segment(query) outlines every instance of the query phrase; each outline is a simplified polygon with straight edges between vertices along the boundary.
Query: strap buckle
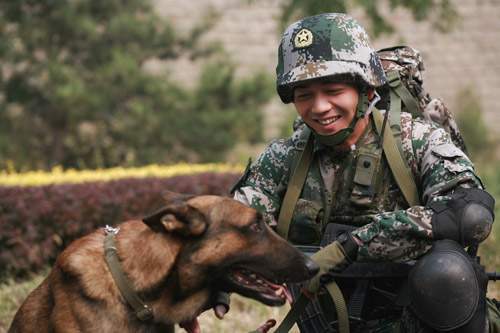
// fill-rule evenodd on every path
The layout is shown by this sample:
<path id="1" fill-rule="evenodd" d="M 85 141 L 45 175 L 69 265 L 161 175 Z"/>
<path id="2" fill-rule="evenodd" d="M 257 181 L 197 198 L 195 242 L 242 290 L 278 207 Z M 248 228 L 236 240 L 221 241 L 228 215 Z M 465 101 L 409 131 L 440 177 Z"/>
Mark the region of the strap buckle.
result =
<path id="1" fill-rule="evenodd" d="M 106 225 L 104 229 L 105 234 L 108 235 L 117 235 L 120 230 L 120 228 L 118 227 L 115 228 L 108 225 Z"/>
<path id="2" fill-rule="evenodd" d="M 153 317 L 153 313 L 151 309 L 146 305 L 144 305 L 142 309 L 139 310 L 135 313 L 137 317 L 140 321 L 147 321 L 152 319 Z"/>

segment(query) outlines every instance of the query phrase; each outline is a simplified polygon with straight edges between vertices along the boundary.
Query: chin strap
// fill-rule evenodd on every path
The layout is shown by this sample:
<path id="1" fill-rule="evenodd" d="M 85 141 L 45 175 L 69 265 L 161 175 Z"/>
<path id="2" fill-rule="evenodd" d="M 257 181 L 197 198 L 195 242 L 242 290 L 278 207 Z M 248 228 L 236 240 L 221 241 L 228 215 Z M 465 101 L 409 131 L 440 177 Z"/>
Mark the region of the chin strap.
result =
<path id="1" fill-rule="evenodd" d="M 352 134 L 354 127 L 354 126 L 357 121 L 357 119 L 353 119 L 351 123 L 348 128 L 343 129 L 332 135 L 321 135 L 315 132 L 313 132 L 313 134 L 316 140 L 320 143 L 324 145 L 329 147 L 333 147 L 338 145 L 343 142 Z"/>
<path id="2" fill-rule="evenodd" d="M 380 99 L 380 95 L 375 91 L 375 97 L 370 101 L 369 101 L 367 93 L 365 92 L 360 93 L 360 99 L 358 103 L 355 116 L 347 128 L 343 129 L 332 135 L 321 135 L 313 131 L 314 136 L 317 141 L 324 145 L 329 147 L 333 147 L 338 145 L 343 142 L 351 135 L 358 120 L 364 117 L 368 114 L 371 114 L 372 110 L 375 105 Z"/>

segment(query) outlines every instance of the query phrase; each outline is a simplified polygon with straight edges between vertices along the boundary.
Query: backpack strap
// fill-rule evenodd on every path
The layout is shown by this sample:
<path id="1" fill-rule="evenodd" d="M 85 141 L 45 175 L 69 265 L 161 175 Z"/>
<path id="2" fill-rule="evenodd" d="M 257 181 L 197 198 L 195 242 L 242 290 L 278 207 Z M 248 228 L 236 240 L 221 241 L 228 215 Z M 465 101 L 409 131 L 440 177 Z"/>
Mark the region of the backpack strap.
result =
<path id="1" fill-rule="evenodd" d="M 385 130 L 382 134 L 383 121 L 383 117 L 380 112 L 380 111 L 374 108 L 372 113 L 376 128 L 379 135 L 383 136 L 383 150 L 393 175 L 405 199 L 410 206 L 419 205 L 420 203 L 418 191 L 412 174 L 397 146 L 397 143 L 391 131 Z"/>
<path id="2" fill-rule="evenodd" d="M 401 119 L 401 98 L 396 94 L 395 90 L 391 87 L 390 92 L 389 90 L 390 104 L 389 116 L 390 126 L 394 137 L 397 143 L 398 148 L 402 154 L 401 131 L 401 123 L 400 125 Z M 394 80 L 398 80 L 400 82 L 399 76 L 396 71 L 396 79 L 393 74 L 391 81 L 394 85 Z"/>
<path id="3" fill-rule="evenodd" d="M 405 106 L 408 112 L 412 114 L 413 117 L 421 117 L 421 113 L 419 112 L 419 108 L 417 102 L 413 96 L 405 86 L 402 82 L 398 71 L 394 70 L 386 73 L 387 77 L 388 83 L 391 89 L 391 93 L 394 93 L 398 98 Z M 401 104 L 396 102 L 391 96 L 391 109 L 393 108 L 393 104 L 398 104 L 399 110 L 401 110 Z"/>
<path id="4" fill-rule="evenodd" d="M 302 190 L 313 156 L 313 136 L 308 128 L 304 130 L 308 131 L 306 137 L 306 144 L 304 149 L 300 155 L 298 162 L 294 169 L 288 184 L 286 192 L 281 205 L 277 226 L 277 231 L 279 235 L 285 239 L 288 239 L 288 234 L 291 221 L 296 204 Z"/>

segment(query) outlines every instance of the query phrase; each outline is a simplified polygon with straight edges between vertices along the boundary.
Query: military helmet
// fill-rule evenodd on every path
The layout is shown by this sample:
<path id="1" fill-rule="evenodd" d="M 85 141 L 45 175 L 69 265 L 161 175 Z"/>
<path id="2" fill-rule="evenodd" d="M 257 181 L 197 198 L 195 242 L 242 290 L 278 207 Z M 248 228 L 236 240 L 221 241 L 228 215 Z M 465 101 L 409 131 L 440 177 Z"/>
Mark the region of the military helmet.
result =
<path id="1" fill-rule="evenodd" d="M 284 103 L 290 103 L 293 99 L 293 87 L 298 83 L 306 80 L 343 74 L 351 75 L 365 84 L 372 87 L 379 87 L 387 81 L 377 54 L 370 44 L 369 37 L 361 25 L 355 20 L 346 14 L 332 13 L 327 13 L 305 18 L 290 25 L 283 34 L 278 51 L 278 64 L 276 69 L 277 79 L 277 90 L 279 95 Z"/>

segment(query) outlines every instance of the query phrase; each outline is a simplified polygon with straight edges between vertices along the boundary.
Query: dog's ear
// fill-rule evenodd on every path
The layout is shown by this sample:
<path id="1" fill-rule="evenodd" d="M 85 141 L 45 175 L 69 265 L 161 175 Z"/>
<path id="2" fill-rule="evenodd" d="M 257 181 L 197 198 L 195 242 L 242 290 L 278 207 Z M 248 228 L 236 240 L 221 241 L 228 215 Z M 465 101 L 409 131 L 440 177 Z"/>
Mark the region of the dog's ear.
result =
<path id="1" fill-rule="evenodd" d="M 177 233 L 186 236 L 199 236 L 206 230 L 207 224 L 206 218 L 201 212 L 184 201 L 179 201 L 170 204 L 164 207 L 143 219 L 143 222 L 147 224 L 152 229 L 156 231 L 162 231 L 162 230 L 173 233 Z"/>
<path id="2" fill-rule="evenodd" d="M 162 192 L 162 196 L 166 203 L 168 204 L 172 202 L 182 201 L 186 201 L 196 196 L 192 194 L 187 194 L 174 192 L 166 190 Z"/>

